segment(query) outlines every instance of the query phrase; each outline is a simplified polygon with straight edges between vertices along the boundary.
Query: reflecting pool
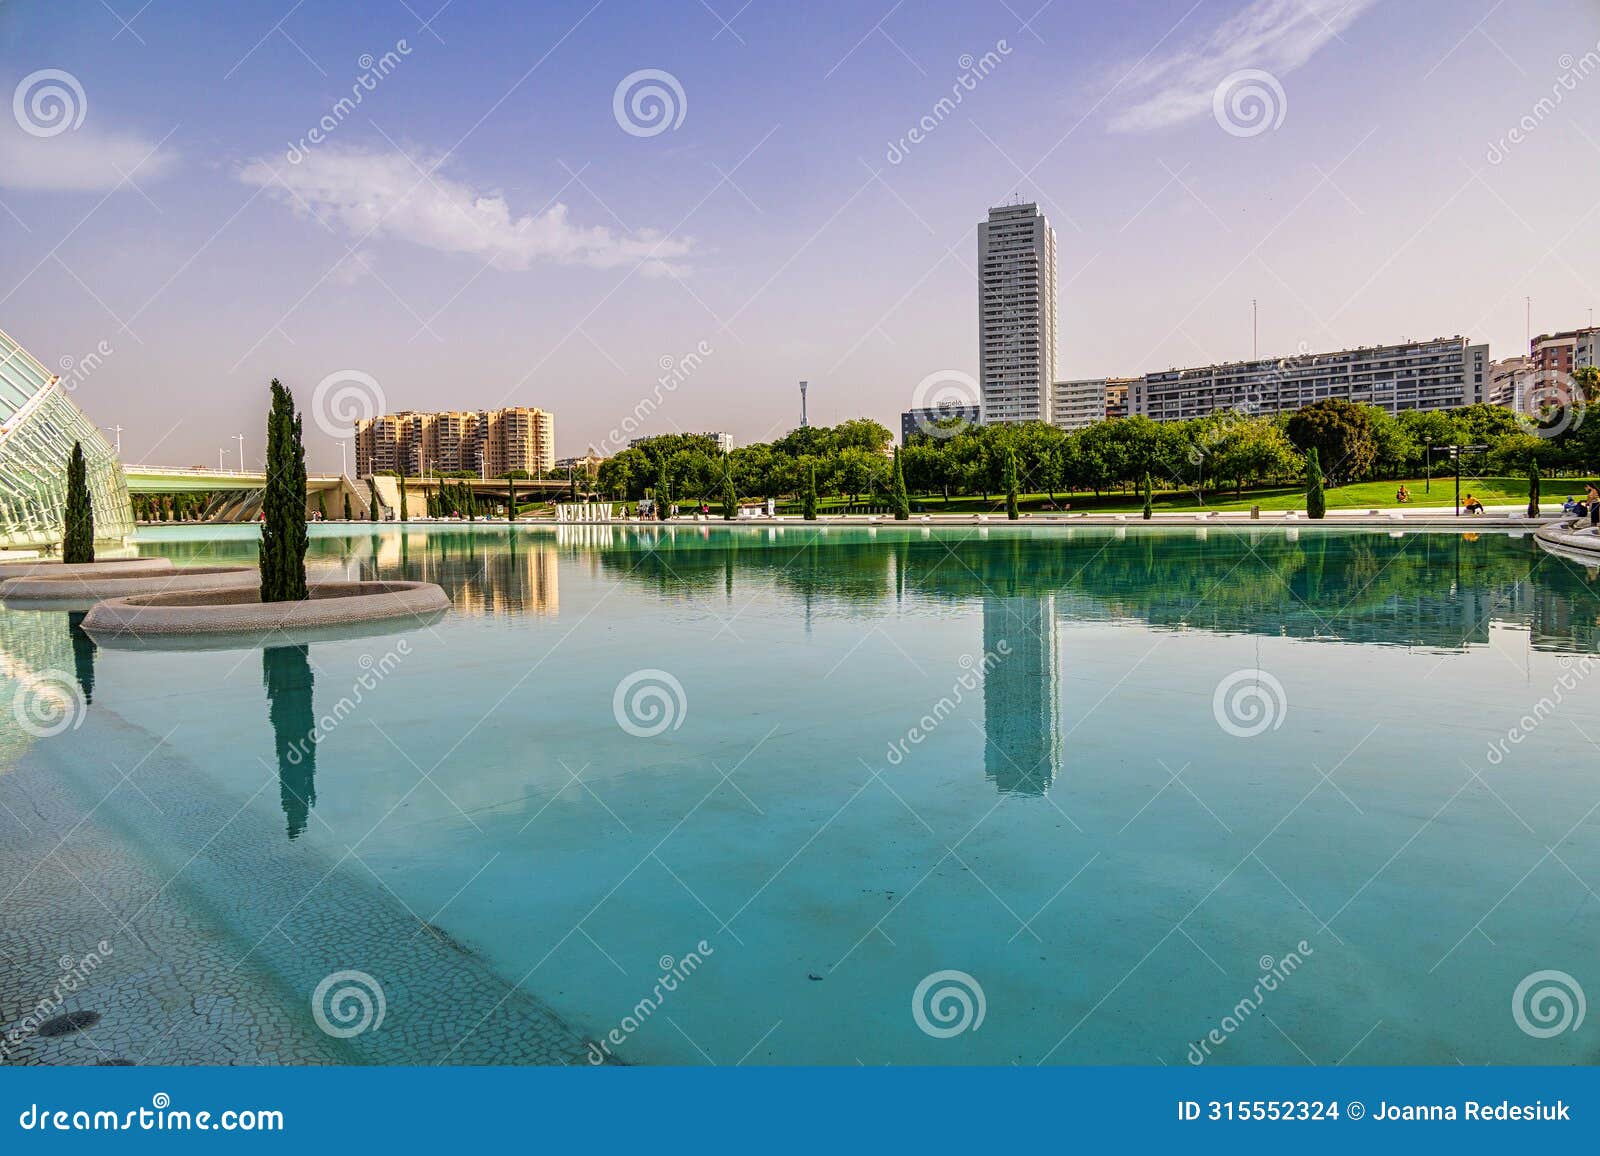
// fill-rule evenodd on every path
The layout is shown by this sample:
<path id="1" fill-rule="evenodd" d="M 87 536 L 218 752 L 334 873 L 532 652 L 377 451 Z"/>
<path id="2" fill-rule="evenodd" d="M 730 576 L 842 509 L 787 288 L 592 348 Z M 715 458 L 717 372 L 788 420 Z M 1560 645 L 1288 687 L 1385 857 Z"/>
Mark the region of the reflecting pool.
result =
<path id="1" fill-rule="evenodd" d="M 440 622 L 376 637 L 275 640 L 269 647 L 169 652 L 97 648 L 69 614 L 0 611 L 8 703 L 0 703 L 1 939 L 76 954 L 38 931 L 42 917 L 151 952 L 142 975 L 168 976 L 197 944 L 187 995 L 130 1011 L 118 1047 L 163 1062 L 201 1056 L 155 1045 L 227 997 L 252 1026 L 247 1059 L 359 1062 L 898 1063 L 1589 1063 L 1600 1053 L 1593 1032 L 1563 1030 L 1549 987 L 1600 994 L 1599 574 L 1511 535 L 1268 528 L 532 527 L 312 527 L 313 574 L 434 580 L 455 604 Z M 382 1024 L 352 1035 L 326 1031 L 311 1002 L 322 980 L 352 970 L 382 988 Z M 140 550 L 195 564 L 254 560 L 253 527 L 148 530 Z"/>

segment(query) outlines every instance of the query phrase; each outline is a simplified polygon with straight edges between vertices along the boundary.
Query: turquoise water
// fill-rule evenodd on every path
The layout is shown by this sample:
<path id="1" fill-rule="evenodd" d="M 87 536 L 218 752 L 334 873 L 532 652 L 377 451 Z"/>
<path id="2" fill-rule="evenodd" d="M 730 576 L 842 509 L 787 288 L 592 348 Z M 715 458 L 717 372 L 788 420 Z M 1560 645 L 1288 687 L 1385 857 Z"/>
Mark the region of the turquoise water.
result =
<path id="1" fill-rule="evenodd" d="M 0 614 L 0 641 L 14 663 L 63 667 L 93 679 L 89 715 L 135 727 L 233 823 L 154 842 L 132 800 L 124 824 L 130 852 L 170 861 L 207 904 L 207 918 L 247 945 L 284 913 L 208 893 L 204 866 L 220 842 L 236 857 L 292 855 L 403 906 L 596 1041 L 623 1024 L 615 1056 L 634 1063 L 1169 1063 L 1211 1063 L 1574 1063 L 1598 1058 L 1593 1028 L 1542 1038 L 1519 1028 L 1512 995 L 1526 975 L 1556 969 L 1600 994 L 1600 748 L 1597 574 L 1511 536 L 1260 530 L 815 528 L 423 528 L 352 534 L 314 527 L 315 573 L 432 579 L 447 588 L 456 610 L 430 628 L 269 651 L 136 652 L 76 645 L 60 614 Z M 954 1035 L 929 1034 L 912 1011 L 919 982 L 948 970 L 982 991 L 983 1020 Z M 90 726 L 31 742 L 0 715 L 10 763 L 47 753 L 56 768 L 137 760 Z M 195 563 L 254 559 L 251 531 L 152 530 L 140 549 Z M 363 964 L 364 946 L 297 936 L 298 969 L 281 977 L 286 1003 L 305 996 L 306 977 Z M 700 962 L 643 1016 L 637 1007 L 691 951 Z M 451 1030 L 470 1033 L 486 1011 L 472 1006 Z"/>

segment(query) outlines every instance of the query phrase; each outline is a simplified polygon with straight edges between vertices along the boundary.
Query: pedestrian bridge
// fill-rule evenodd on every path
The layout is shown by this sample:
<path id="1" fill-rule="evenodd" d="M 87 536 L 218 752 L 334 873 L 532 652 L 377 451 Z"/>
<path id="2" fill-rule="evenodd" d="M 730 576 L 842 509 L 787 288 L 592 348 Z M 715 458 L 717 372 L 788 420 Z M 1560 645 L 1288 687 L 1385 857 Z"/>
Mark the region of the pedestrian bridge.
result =
<path id="1" fill-rule="evenodd" d="M 259 513 L 267 475 L 262 471 L 217 470 L 202 466 L 176 467 L 126 463 L 123 467 L 130 495 L 164 495 L 186 493 L 207 493 L 212 495 L 201 516 L 202 521 L 253 521 Z M 362 520 L 393 520 L 398 518 L 399 498 L 398 478 L 386 475 L 355 479 L 339 474 L 307 474 L 307 513 L 315 513 L 321 504 L 330 519 L 341 518 L 347 496 L 354 516 Z M 482 500 L 505 502 L 510 483 L 503 479 L 445 478 L 407 478 L 405 483 L 412 514 L 420 514 L 425 508 L 425 494 L 442 486 L 469 486 Z M 571 494 L 572 483 L 557 479 L 524 479 L 514 482 L 517 494 L 525 501 L 534 497 L 552 498 Z M 377 497 L 377 514 L 371 509 L 374 489 Z"/>

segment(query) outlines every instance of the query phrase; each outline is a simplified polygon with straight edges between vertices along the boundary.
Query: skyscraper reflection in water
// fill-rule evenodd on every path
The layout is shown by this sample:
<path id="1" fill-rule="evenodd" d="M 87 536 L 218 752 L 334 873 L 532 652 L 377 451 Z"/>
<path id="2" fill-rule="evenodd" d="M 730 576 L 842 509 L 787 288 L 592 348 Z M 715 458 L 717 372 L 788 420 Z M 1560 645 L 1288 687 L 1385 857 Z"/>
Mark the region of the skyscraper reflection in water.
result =
<path id="1" fill-rule="evenodd" d="M 1002 794 L 1045 795 L 1062 768 L 1062 745 L 1059 708 L 1060 668 L 1055 626 L 1055 599 L 1054 595 L 1026 597 L 986 597 L 983 601 L 983 648 L 988 672 L 984 684 L 985 774 Z"/>

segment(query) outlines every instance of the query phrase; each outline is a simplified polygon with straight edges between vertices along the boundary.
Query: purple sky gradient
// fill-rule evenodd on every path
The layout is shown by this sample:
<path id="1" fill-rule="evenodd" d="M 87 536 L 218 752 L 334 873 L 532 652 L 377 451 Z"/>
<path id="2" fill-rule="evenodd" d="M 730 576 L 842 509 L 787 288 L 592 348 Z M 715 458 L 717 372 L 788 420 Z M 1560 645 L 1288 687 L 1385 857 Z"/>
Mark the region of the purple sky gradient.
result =
<path id="1" fill-rule="evenodd" d="M 418 0 L 354 3 L 241 0 L 205 14 L 192 5 L 13 0 L 0 7 L 0 92 L 42 69 L 64 70 L 82 87 L 82 123 L 49 136 L 22 131 L 34 110 L 0 113 L 0 324 L 48 364 L 111 348 L 76 396 L 101 425 L 122 424 L 126 460 L 211 466 L 238 431 L 257 465 L 268 378 L 281 376 L 310 411 L 318 381 L 342 369 L 371 375 L 390 409 L 540 405 L 555 412 L 559 454 L 603 443 L 673 359 L 703 344 L 712 351 L 651 418 L 650 431 L 730 429 L 740 442 L 775 436 L 798 422 L 797 379 L 808 378 L 813 422 L 869 415 L 893 427 L 920 380 L 945 369 L 976 373 L 975 227 L 988 207 L 1015 194 L 1040 201 L 1058 232 L 1062 376 L 1126 374 L 1250 355 L 1252 298 L 1259 298 L 1263 355 L 1465 332 L 1505 357 L 1524 346 L 1524 298 L 1532 296 L 1534 332 L 1586 324 L 1600 294 L 1600 7 L 1589 0 L 1499 6 L 1492 0 L 1151 0 L 1122 4 L 976 2 L 567 4 Z M 1230 135 L 1212 112 L 1217 84 L 1247 68 L 1271 73 L 1283 90 L 1282 122 L 1254 136 Z M 682 121 L 652 136 L 625 132 L 613 113 L 618 82 L 643 68 L 669 72 L 682 89 Z M 364 72 L 360 57 L 393 51 L 398 62 L 317 145 L 305 138 Z M 314 468 L 337 468 L 339 445 L 313 410 L 306 439 Z M 965 55 L 996 63 L 962 89 Z"/>

